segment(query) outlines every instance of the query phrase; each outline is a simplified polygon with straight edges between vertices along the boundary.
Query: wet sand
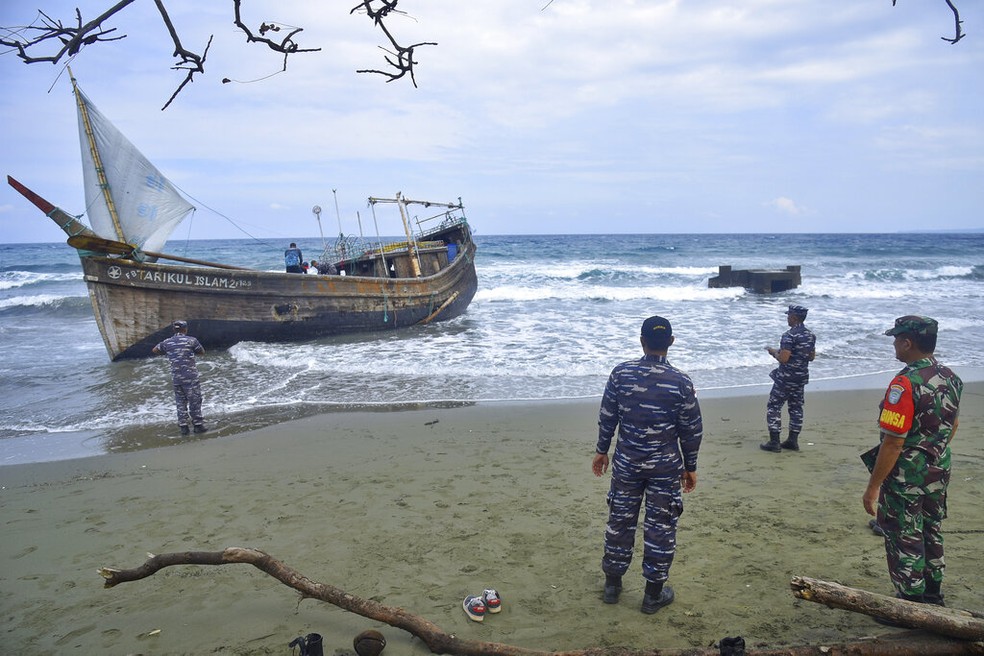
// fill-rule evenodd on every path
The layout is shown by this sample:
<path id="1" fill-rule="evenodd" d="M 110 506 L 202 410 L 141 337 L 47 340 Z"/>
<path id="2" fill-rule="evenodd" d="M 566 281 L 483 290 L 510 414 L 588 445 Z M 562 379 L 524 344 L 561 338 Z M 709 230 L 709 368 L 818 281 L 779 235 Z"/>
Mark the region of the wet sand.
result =
<path id="1" fill-rule="evenodd" d="M 795 574 L 829 580 L 879 593 L 891 594 L 881 539 L 870 533 L 860 499 L 868 475 L 857 455 L 876 443 L 877 390 L 808 392 L 801 453 L 770 454 L 757 448 L 764 435 L 765 395 L 702 399 L 705 428 L 697 490 L 686 496 L 671 579 L 677 602 L 649 617 L 639 612 L 643 588 L 638 551 L 619 605 L 602 604 L 600 562 L 608 478 L 596 479 L 589 470 L 596 435 L 597 401 L 494 404 L 441 409 L 338 413 L 297 420 L 250 432 L 162 448 L 59 462 L 0 467 L 0 578 L 2 582 L 0 648 L 3 653 L 289 654 L 288 641 L 313 631 L 324 635 L 325 654 L 353 654 L 352 638 L 363 629 L 379 628 L 390 641 L 385 654 L 426 654 L 428 649 L 405 633 L 320 602 L 298 600 L 297 593 L 250 566 L 177 567 L 107 590 L 96 571 L 100 566 L 136 567 L 148 554 L 245 546 L 264 550 L 314 580 L 415 613 L 462 637 L 553 650 L 615 645 L 639 648 L 709 646 L 723 637 L 742 635 L 750 645 L 820 644 L 891 632 L 867 617 L 792 598 L 788 583 Z M 946 521 L 947 605 L 983 610 L 984 444 L 984 384 L 972 383 L 965 389 Z M 465 618 L 460 600 L 494 586 L 504 597 L 503 611 L 479 624 Z"/>

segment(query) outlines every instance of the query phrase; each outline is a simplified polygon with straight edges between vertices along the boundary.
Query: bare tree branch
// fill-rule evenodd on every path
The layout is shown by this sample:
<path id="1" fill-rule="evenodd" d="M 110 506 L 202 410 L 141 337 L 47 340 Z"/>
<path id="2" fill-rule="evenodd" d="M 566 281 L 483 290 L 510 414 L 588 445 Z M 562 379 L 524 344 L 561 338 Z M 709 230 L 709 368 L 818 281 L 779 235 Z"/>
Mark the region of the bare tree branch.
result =
<path id="1" fill-rule="evenodd" d="M 185 86 L 192 81 L 194 73 L 204 73 L 204 64 L 213 36 L 210 35 L 209 40 L 202 55 L 186 50 L 183 46 L 164 5 L 162 0 L 154 0 L 175 46 L 173 56 L 180 58 L 180 62 L 172 66 L 172 70 L 186 70 L 188 74 L 162 108 L 162 111 L 166 109 Z"/>
<path id="2" fill-rule="evenodd" d="M 293 38 L 297 34 L 301 32 L 303 28 L 287 26 L 282 26 L 272 22 L 261 22 L 259 29 L 259 36 L 255 35 L 242 21 L 241 12 L 242 0 L 234 0 L 234 23 L 247 37 L 248 42 L 265 44 L 273 51 L 284 54 L 283 71 L 287 69 L 287 57 L 291 54 L 301 52 L 318 52 L 322 48 L 300 48 Z M 285 35 L 281 41 L 277 42 L 265 36 L 269 32 L 280 32 L 284 27 L 288 27 L 291 31 Z"/>
<path id="3" fill-rule="evenodd" d="M 946 37 L 942 37 L 940 38 L 952 44 L 957 43 L 964 35 L 961 28 L 962 20 L 960 19 L 958 10 L 951 0 L 944 0 L 951 10 L 954 15 L 955 25 L 955 37 L 951 39 Z"/>
<path id="4" fill-rule="evenodd" d="M 101 15 L 83 25 L 80 9 L 76 9 L 76 27 L 66 26 L 50 17 L 42 11 L 38 12 L 42 26 L 33 24 L 17 30 L 10 28 L 1 28 L 6 32 L 22 31 L 29 34 L 39 33 L 29 38 L 0 38 L 0 45 L 15 48 L 20 59 L 28 64 L 42 62 L 56 63 L 64 56 L 74 56 L 84 47 L 99 42 L 121 40 L 127 35 L 110 36 L 117 28 L 103 28 L 102 23 L 136 0 L 122 0 Z M 52 55 L 34 56 L 28 53 L 42 44 L 46 45 L 55 40 L 61 47 Z"/>
<path id="5" fill-rule="evenodd" d="M 953 38 L 941 37 L 941 39 L 954 45 L 966 35 L 962 31 L 962 21 L 960 18 L 958 9 L 951 0 L 943 0 L 953 13 L 955 22 L 955 35 Z M 892 0 L 893 7 L 896 6 L 897 0 Z"/>
<path id="6" fill-rule="evenodd" d="M 302 599 L 316 599 L 408 632 L 423 642 L 432 653 L 465 656 L 718 656 L 722 651 L 717 647 L 674 649 L 610 647 L 591 648 L 569 651 L 547 652 L 498 643 L 462 639 L 446 632 L 432 622 L 405 610 L 354 596 L 336 587 L 311 580 L 263 551 L 242 547 L 231 547 L 219 552 L 182 552 L 157 555 L 150 554 L 142 565 L 131 569 L 99 568 L 99 574 L 105 579 L 103 587 L 110 588 L 122 583 L 144 579 L 169 566 L 194 565 L 250 564 L 300 593 Z M 930 653 L 940 656 L 958 656 L 980 653 L 979 642 L 941 638 L 937 636 L 907 633 L 896 636 L 867 638 L 841 644 L 774 648 L 754 648 L 746 652 L 751 656 L 919 656 Z M 791 584 L 798 597 L 831 605 L 837 605 L 817 591 L 825 582 L 797 577 Z M 882 608 L 876 603 L 869 603 L 860 611 L 891 617 L 895 611 Z M 894 600 L 873 594 L 882 599 L 881 604 L 891 604 Z M 843 590 L 856 593 L 871 594 L 839 586 Z"/>
<path id="7" fill-rule="evenodd" d="M 421 46 L 428 45 L 437 46 L 437 42 L 422 42 L 403 47 L 398 44 L 383 21 L 391 13 L 395 11 L 399 0 L 364 0 L 360 4 L 354 7 L 349 14 L 363 11 L 384 34 L 387 38 L 395 51 L 395 53 L 383 47 L 380 48 L 392 55 L 384 57 L 385 61 L 395 70 L 389 71 L 383 71 L 375 69 L 361 69 L 356 71 L 360 73 L 374 73 L 383 75 L 389 78 L 387 83 L 401 78 L 408 74 L 415 88 L 417 87 L 413 69 L 416 62 L 413 57 L 415 48 Z M 380 7 L 374 8 L 374 2 L 379 2 Z"/>
<path id="8" fill-rule="evenodd" d="M 79 53 L 84 47 L 103 42 L 121 40 L 128 35 L 116 33 L 116 27 L 105 27 L 104 23 L 136 0 L 121 0 L 91 21 L 83 23 L 81 11 L 76 9 L 75 25 L 66 25 L 41 11 L 33 24 L 21 27 L 0 27 L 0 45 L 14 49 L 21 60 L 28 64 L 43 62 L 57 63 L 64 57 L 71 57 Z M 373 73 L 385 76 L 388 83 L 408 76 L 415 87 L 415 50 L 422 46 L 436 46 L 437 42 L 421 42 L 401 47 L 384 21 L 394 13 L 406 14 L 396 8 L 400 0 L 361 0 L 349 13 L 364 12 L 388 40 L 390 46 L 379 46 L 387 54 L 383 57 L 390 69 L 358 69 L 357 73 Z M 248 42 L 266 44 L 271 50 L 285 55 L 281 72 L 286 71 L 288 55 L 301 52 L 317 52 L 322 48 L 301 48 L 295 40 L 302 28 L 281 25 L 273 22 L 261 22 L 257 35 L 244 23 L 241 16 L 242 0 L 233 0 L 235 24 L 246 36 Z M 171 68 L 186 71 L 186 76 L 163 108 L 167 108 L 185 86 L 193 80 L 195 74 L 204 74 L 204 62 L 211 43 L 212 36 L 201 55 L 184 48 L 166 9 L 165 0 L 154 0 L 175 47 L 174 55 L 179 61 Z M 958 9 L 953 0 L 943 0 L 954 15 L 955 37 L 940 37 L 954 45 L 965 36 Z M 284 29 L 288 30 L 280 41 L 266 35 L 280 32 Z M 47 54 L 35 55 L 50 47 L 54 47 L 54 51 Z M 554 0 L 548 0 L 541 10 L 545 10 Z M 898 0 L 891 0 L 894 7 Z"/>

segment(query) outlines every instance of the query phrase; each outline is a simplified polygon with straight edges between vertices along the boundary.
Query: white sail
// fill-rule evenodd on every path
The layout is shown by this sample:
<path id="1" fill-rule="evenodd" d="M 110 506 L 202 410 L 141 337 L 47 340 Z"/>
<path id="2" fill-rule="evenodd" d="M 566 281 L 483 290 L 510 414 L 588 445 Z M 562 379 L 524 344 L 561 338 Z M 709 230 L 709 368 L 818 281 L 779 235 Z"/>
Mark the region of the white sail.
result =
<path id="1" fill-rule="evenodd" d="M 76 86 L 78 97 L 79 122 L 87 212 L 93 231 L 104 238 L 126 242 L 148 251 L 159 251 L 177 226 L 194 207 L 185 200 L 155 166 L 148 161 L 127 138 L 108 121 Z M 100 176 L 97 161 L 101 163 L 104 176 Z M 104 183 L 108 191 L 108 200 L 103 190 Z"/>

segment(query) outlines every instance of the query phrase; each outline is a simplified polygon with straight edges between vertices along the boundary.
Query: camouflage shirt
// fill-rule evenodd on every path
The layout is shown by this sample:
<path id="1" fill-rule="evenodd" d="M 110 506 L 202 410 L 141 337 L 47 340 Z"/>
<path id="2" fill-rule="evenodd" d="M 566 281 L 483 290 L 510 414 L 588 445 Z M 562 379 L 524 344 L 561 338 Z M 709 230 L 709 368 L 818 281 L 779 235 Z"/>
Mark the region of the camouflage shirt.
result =
<path id="1" fill-rule="evenodd" d="M 665 357 L 646 355 L 642 359 L 618 364 L 611 373 L 602 400 L 599 417 L 599 435 L 596 448 L 597 453 L 608 453 L 617 426 L 619 434 L 612 462 L 612 477 L 626 479 L 665 477 L 678 477 L 685 471 L 696 471 L 698 452 L 702 438 L 702 417 L 693 385 L 689 377 L 669 364 Z"/>
<path id="2" fill-rule="evenodd" d="M 178 333 L 154 346 L 156 351 L 167 356 L 171 367 L 173 383 L 177 385 L 197 382 L 199 377 L 194 354 L 204 354 L 204 349 L 196 338 L 180 333 Z"/>
<path id="3" fill-rule="evenodd" d="M 916 361 L 903 368 L 893 380 L 879 406 L 880 410 L 879 424 L 882 430 L 905 439 L 899 466 L 905 467 L 906 453 L 914 450 L 921 451 L 933 462 L 943 460 L 949 453 L 948 443 L 958 416 L 959 404 L 963 383 L 958 376 L 931 356 Z"/>
<path id="4" fill-rule="evenodd" d="M 811 355 L 815 349 L 816 336 L 803 324 L 797 324 L 783 334 L 780 341 L 780 350 L 788 350 L 791 354 L 787 362 L 781 364 L 769 374 L 776 383 L 789 383 L 801 385 L 807 384 L 809 380 L 809 373 L 808 369 Z"/>

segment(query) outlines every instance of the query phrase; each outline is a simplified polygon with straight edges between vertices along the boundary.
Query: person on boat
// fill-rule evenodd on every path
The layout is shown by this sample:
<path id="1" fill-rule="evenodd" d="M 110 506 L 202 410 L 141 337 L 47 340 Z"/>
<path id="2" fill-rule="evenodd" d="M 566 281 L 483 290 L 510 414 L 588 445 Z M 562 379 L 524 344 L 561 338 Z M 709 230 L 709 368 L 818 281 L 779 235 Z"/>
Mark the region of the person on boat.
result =
<path id="1" fill-rule="evenodd" d="M 612 466 L 611 484 L 607 497 L 609 513 L 605 535 L 602 569 L 605 574 L 603 601 L 610 604 L 618 603 L 622 588 L 622 578 L 630 566 L 641 506 L 645 505 L 644 544 L 642 571 L 646 583 L 641 610 L 650 615 L 673 601 L 675 592 L 666 583 L 675 552 L 677 522 L 683 511 L 682 492 L 692 492 L 697 484 L 697 460 L 703 434 L 702 416 L 691 379 L 667 361 L 667 352 L 674 339 L 670 322 L 659 315 L 644 320 L 641 332 L 643 358 L 618 364 L 610 374 L 600 406 L 596 451 L 592 461 L 593 474 L 600 477 Z M 611 462 L 608 453 L 617 428 L 619 434 Z"/>
<path id="2" fill-rule="evenodd" d="M 338 271 L 334 264 L 330 262 L 324 262 L 324 261 L 317 264 L 317 273 L 320 275 L 337 275 Z"/>
<path id="3" fill-rule="evenodd" d="M 207 431 L 202 414 L 202 398 L 199 375 L 196 364 L 195 355 L 204 355 L 205 351 L 199 341 L 194 337 L 188 335 L 187 321 L 179 320 L 172 323 L 174 335 L 156 345 L 151 352 L 156 355 L 166 355 L 170 363 L 175 399 L 178 423 L 182 435 L 189 435 L 189 416 L 195 433 L 203 433 Z"/>
<path id="4" fill-rule="evenodd" d="M 798 438 L 802 429 L 805 385 L 809 382 L 809 363 L 815 359 L 815 336 L 805 325 L 808 309 L 799 305 L 788 305 L 787 324 L 791 328 L 782 335 L 779 349 L 766 347 L 767 352 L 778 361 L 779 366 L 770 373 L 773 384 L 767 404 L 767 427 L 769 434 L 769 441 L 760 445 L 763 450 L 779 453 L 784 449 L 799 451 Z M 786 403 L 789 419 L 788 439 L 780 443 L 781 425 L 781 408 Z"/>
<path id="5" fill-rule="evenodd" d="M 286 273 L 304 273 L 302 266 L 303 257 L 301 251 L 294 242 L 291 242 L 289 248 L 285 250 L 284 257 Z"/>

